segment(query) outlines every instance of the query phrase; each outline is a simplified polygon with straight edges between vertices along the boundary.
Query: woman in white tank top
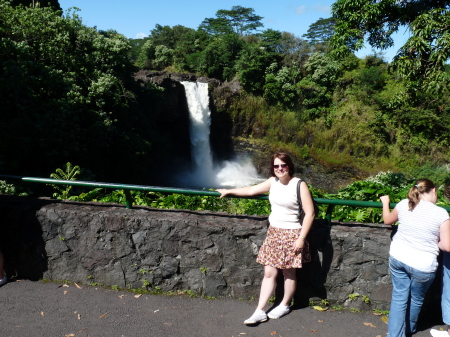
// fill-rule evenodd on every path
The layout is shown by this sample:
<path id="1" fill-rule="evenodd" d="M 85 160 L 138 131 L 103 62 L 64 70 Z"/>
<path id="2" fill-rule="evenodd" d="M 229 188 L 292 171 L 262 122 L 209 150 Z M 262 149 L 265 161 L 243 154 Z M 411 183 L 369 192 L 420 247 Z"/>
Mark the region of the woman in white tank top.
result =
<path id="1" fill-rule="evenodd" d="M 296 189 L 299 179 L 293 177 L 294 171 L 294 165 L 290 157 L 285 153 L 277 153 L 272 156 L 270 164 L 272 177 L 264 182 L 257 185 L 233 189 L 218 189 L 221 198 L 228 195 L 245 196 L 251 196 L 269 192 L 269 200 L 271 204 L 271 213 L 269 217 L 270 224 L 266 239 L 258 252 L 257 262 L 264 265 L 264 276 L 261 286 L 259 302 L 256 310 L 250 318 L 243 322 L 248 325 L 255 324 L 266 321 L 268 317 L 272 319 L 277 319 L 287 314 L 290 310 L 289 306 L 296 289 L 296 268 L 301 268 L 303 262 L 310 262 L 310 257 L 306 238 L 310 229 L 315 216 L 313 201 L 306 182 L 301 182 L 300 193 L 305 216 L 301 225 L 298 221 L 298 206 Z M 284 277 L 284 294 L 281 304 L 266 314 L 265 308 L 275 288 L 278 269 L 282 270 Z"/>

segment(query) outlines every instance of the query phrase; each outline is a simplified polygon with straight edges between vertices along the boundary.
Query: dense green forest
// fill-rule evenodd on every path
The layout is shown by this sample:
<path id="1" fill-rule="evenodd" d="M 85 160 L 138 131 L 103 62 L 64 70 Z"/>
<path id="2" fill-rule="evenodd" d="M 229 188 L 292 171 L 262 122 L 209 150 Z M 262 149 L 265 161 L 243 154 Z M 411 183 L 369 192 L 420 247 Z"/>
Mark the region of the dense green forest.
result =
<path id="1" fill-rule="evenodd" d="M 239 6 L 218 10 L 213 17 L 206 18 L 194 29 L 178 25 L 171 27 L 157 24 L 145 39 L 128 39 L 115 30 L 99 31 L 83 24 L 75 9 L 60 11 L 59 4 L 47 7 L 19 4 L 5 0 L 0 1 L 0 172 L 4 174 L 46 176 L 69 161 L 82 167 L 84 176 L 97 180 L 144 183 L 159 169 L 154 162 L 170 161 L 171 141 L 158 126 L 158 108 L 161 103 L 161 88 L 150 84 L 137 83 L 133 76 L 140 69 L 171 72 L 185 72 L 215 78 L 225 82 L 239 82 L 243 90 L 234 98 L 226 111 L 234 121 L 244 118 L 253 122 L 244 137 L 269 144 L 274 150 L 284 150 L 300 157 L 311 157 L 330 169 L 352 166 L 371 175 L 383 170 L 412 174 L 423 166 L 439 169 L 448 163 L 450 117 L 448 92 L 450 73 L 446 64 L 449 54 L 450 39 L 444 26 L 448 3 L 395 2 L 384 0 L 376 3 L 391 5 L 375 7 L 367 0 L 366 10 L 355 11 L 368 16 L 355 15 L 350 0 L 339 0 L 333 6 L 333 17 L 319 20 L 300 36 L 263 27 L 260 16 L 252 9 Z M 388 47 L 390 34 L 402 25 L 409 25 L 413 36 L 400 50 L 393 62 L 389 64 L 379 52 L 359 60 L 353 52 L 361 48 L 365 35 L 374 47 Z M 395 5 L 398 17 L 393 17 Z M 423 7 L 411 6 L 420 3 Z"/>

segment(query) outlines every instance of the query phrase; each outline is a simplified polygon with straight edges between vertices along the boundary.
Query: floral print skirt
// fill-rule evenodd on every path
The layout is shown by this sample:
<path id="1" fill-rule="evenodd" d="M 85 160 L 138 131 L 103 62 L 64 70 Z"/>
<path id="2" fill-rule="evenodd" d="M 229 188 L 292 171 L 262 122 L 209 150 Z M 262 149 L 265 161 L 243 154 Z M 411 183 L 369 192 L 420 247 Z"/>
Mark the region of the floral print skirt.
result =
<path id="1" fill-rule="evenodd" d="M 309 245 L 306 240 L 302 251 L 295 253 L 293 247 L 295 242 L 299 237 L 301 229 L 286 229 L 269 226 L 266 239 L 265 240 L 259 251 L 256 262 L 265 265 L 271 266 L 280 269 L 301 268 L 303 263 L 311 262 L 311 258 L 309 250 Z"/>

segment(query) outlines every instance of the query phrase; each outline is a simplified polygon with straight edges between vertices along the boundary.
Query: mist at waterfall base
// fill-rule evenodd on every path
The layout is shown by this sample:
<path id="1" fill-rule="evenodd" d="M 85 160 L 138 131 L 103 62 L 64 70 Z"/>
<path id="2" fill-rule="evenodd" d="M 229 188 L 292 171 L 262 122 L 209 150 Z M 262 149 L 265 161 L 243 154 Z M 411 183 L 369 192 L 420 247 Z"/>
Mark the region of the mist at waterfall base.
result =
<path id="1" fill-rule="evenodd" d="M 210 117 L 208 83 L 182 81 L 181 83 L 185 88 L 190 118 L 190 125 L 191 155 L 192 161 L 191 165 L 178 172 L 173 182 L 180 187 L 203 188 L 236 187 L 241 187 L 254 184 L 264 180 L 259 177 L 256 169 L 248 158 L 238 158 L 234 160 L 215 163 L 213 162 L 209 138 L 210 134 Z"/>
<path id="2" fill-rule="evenodd" d="M 182 171 L 175 177 L 174 182 L 178 187 L 199 188 L 230 188 L 248 186 L 261 182 L 265 179 L 259 177 L 256 169 L 252 163 L 251 160 L 243 158 L 232 161 L 225 161 L 217 164 L 207 169 L 200 167 L 194 167 Z"/>

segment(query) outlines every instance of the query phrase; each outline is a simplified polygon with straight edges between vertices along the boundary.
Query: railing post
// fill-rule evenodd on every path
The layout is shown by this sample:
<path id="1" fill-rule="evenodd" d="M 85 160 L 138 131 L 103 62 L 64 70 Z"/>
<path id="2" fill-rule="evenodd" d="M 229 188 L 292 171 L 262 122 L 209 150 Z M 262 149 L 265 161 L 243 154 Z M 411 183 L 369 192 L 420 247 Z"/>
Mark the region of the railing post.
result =
<path id="1" fill-rule="evenodd" d="M 332 213 L 334 209 L 335 205 L 331 204 L 329 204 L 327 208 L 326 213 L 325 219 L 327 220 L 329 226 L 331 226 Z"/>
<path id="2" fill-rule="evenodd" d="M 124 191 L 125 197 L 126 195 L 126 200 L 125 204 L 127 209 L 131 209 L 132 208 L 133 200 L 132 196 L 131 195 L 130 190 L 125 189 Z"/>

